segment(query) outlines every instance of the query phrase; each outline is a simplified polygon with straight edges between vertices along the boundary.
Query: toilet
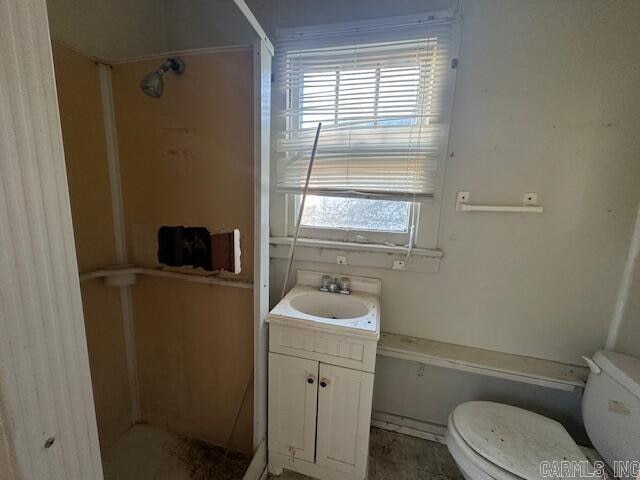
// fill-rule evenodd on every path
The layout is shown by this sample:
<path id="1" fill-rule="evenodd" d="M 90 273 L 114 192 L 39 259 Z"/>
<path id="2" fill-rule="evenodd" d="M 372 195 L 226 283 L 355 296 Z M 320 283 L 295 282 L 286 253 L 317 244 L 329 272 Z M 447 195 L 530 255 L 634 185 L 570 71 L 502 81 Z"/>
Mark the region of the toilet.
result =
<path id="1" fill-rule="evenodd" d="M 493 402 L 474 401 L 464 403 L 455 408 L 449 418 L 446 439 L 448 448 L 466 480 L 484 480 L 495 479 L 504 480 L 552 478 L 568 478 L 573 475 L 556 475 L 564 462 L 574 462 L 581 470 L 574 477 L 598 475 L 601 469 L 595 468 L 561 424 L 544 416 L 520 408 Z M 598 453 L 610 469 L 617 472 L 618 461 L 627 461 L 637 463 L 640 459 L 640 360 L 623 354 L 599 350 L 592 359 L 587 359 L 590 371 L 582 402 L 584 424 L 588 435 Z M 638 472 L 632 468 L 620 473 L 620 479 L 632 479 Z"/>

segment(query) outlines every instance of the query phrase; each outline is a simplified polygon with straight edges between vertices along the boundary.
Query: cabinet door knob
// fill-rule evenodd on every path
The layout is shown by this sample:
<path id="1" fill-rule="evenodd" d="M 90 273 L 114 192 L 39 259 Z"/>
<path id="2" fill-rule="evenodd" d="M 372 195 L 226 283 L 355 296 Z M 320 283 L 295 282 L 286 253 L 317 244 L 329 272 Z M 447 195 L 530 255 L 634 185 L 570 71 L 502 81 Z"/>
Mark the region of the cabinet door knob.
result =
<path id="1" fill-rule="evenodd" d="M 325 379 L 322 379 L 320 382 L 320 386 L 323 388 L 327 387 L 328 383 Z"/>
<path id="2" fill-rule="evenodd" d="M 307 381 L 309 384 L 313 384 L 315 380 L 313 376 L 309 376 L 307 379 Z"/>

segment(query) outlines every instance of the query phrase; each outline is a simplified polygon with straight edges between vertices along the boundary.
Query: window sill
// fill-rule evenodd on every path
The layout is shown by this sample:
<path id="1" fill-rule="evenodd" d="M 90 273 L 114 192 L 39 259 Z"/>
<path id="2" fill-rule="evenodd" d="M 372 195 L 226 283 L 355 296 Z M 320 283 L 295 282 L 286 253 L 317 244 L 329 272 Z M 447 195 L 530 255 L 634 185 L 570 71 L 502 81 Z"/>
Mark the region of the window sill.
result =
<path id="1" fill-rule="evenodd" d="M 361 243 L 302 238 L 298 239 L 295 260 L 302 261 L 337 264 L 336 255 L 342 255 L 347 257 L 347 264 L 353 266 L 388 269 L 393 270 L 393 265 L 396 260 L 405 260 L 408 249 L 402 246 L 392 246 L 381 244 Z M 444 255 L 441 249 L 412 248 L 408 263 L 404 269 L 395 269 L 423 273 L 438 273 L 440 262 Z M 287 260 L 292 241 L 291 237 L 270 237 L 270 258 Z"/>

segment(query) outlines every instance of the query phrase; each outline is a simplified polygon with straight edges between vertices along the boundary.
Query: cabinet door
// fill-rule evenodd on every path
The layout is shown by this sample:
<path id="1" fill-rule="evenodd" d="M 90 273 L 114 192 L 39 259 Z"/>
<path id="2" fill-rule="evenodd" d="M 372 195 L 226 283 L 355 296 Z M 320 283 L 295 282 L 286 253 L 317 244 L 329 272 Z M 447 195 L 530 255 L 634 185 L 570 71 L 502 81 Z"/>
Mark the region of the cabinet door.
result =
<path id="1" fill-rule="evenodd" d="M 368 460 L 369 436 L 373 389 L 373 374 L 320 363 L 320 376 L 319 385 L 316 463 L 337 470 L 364 478 Z"/>
<path id="2" fill-rule="evenodd" d="M 269 450 L 312 462 L 314 461 L 316 428 L 318 362 L 310 360 L 270 353 L 269 358 L 269 399 L 268 426 L 269 430 L 268 445 Z"/>

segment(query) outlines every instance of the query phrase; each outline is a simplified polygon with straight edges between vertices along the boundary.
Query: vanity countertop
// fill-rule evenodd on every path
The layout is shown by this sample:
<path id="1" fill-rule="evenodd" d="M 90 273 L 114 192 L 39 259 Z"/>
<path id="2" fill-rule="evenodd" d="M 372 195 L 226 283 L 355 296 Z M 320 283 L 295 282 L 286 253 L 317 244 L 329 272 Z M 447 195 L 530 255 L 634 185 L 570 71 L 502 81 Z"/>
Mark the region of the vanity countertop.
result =
<path id="1" fill-rule="evenodd" d="M 379 296 L 370 293 L 352 292 L 349 297 L 359 300 L 367 307 L 368 311 L 365 315 L 351 319 L 337 319 L 315 316 L 297 310 L 291 304 L 291 300 L 296 297 L 308 293 L 315 293 L 332 297 L 342 295 L 335 293 L 321 292 L 316 288 L 304 285 L 296 285 L 271 311 L 267 317 L 267 322 L 306 327 L 316 330 L 323 330 L 345 334 L 354 334 L 378 340 L 380 335 L 380 303 Z"/>

